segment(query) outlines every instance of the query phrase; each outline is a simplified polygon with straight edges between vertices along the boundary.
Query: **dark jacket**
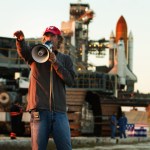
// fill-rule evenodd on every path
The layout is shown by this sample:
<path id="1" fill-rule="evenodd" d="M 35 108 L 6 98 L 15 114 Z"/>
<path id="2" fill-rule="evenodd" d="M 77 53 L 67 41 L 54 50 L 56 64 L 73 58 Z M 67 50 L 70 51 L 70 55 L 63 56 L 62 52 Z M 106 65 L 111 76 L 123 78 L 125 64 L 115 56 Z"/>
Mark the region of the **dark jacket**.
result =
<path id="1" fill-rule="evenodd" d="M 116 127 L 117 125 L 117 120 L 116 115 L 112 115 L 110 119 L 111 128 L 112 127 Z"/>
<path id="2" fill-rule="evenodd" d="M 74 82 L 75 73 L 73 68 L 73 64 L 71 59 L 69 55 L 66 55 L 56 51 L 56 53 L 57 61 L 53 64 L 50 63 L 50 61 L 47 61 L 43 63 L 38 63 L 33 60 L 31 53 L 31 48 L 27 46 L 24 40 L 22 41 L 16 41 L 17 50 L 20 57 L 24 59 L 29 65 L 31 69 L 30 76 L 30 82 L 28 92 L 28 103 L 26 111 L 27 110 L 28 111 L 32 109 L 46 109 L 56 111 L 60 111 L 65 112 L 66 110 L 66 95 L 65 84 L 69 86 L 71 86 Z M 52 65 L 53 69 L 52 73 L 53 75 L 53 99 L 50 100 L 50 80 L 51 76 L 50 75 L 50 71 L 51 65 Z"/>
<path id="3" fill-rule="evenodd" d="M 118 121 L 119 129 L 121 131 L 125 131 L 126 129 L 127 122 L 127 118 L 125 116 L 121 116 L 123 117 L 120 117 Z"/>

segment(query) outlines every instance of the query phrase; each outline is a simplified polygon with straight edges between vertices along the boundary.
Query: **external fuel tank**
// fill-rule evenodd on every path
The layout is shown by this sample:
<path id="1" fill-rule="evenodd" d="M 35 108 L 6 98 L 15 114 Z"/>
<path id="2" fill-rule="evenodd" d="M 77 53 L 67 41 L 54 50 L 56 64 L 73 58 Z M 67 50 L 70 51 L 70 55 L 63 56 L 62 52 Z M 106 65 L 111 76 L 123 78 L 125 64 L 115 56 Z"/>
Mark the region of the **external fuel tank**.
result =
<path id="1" fill-rule="evenodd" d="M 127 32 L 128 34 L 127 28 L 127 24 L 123 16 L 121 16 L 118 21 L 116 27 L 116 42 L 117 44 L 119 40 L 122 39 L 124 40 L 125 51 L 125 55 L 126 59 L 128 59 L 128 55 L 127 44 L 127 39 L 128 41 L 127 36 Z"/>

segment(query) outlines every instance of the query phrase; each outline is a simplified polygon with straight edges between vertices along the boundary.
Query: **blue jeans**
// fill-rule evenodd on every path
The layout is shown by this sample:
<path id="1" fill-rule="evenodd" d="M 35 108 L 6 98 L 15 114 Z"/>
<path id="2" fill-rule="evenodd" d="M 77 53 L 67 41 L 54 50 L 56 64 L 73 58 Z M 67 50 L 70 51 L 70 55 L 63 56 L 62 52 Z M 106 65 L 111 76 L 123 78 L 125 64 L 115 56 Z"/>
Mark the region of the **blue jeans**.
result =
<path id="1" fill-rule="evenodd" d="M 111 138 L 115 138 L 116 136 L 116 126 L 112 125 L 111 126 Z"/>
<path id="2" fill-rule="evenodd" d="M 67 114 L 62 112 L 56 112 L 45 110 L 43 111 L 39 111 L 40 120 L 39 118 L 39 120 L 34 117 L 34 112 L 31 112 L 31 123 L 30 121 L 31 131 L 32 149 L 33 150 L 46 150 L 48 143 L 49 136 L 52 135 L 53 138 L 56 145 L 57 150 L 72 150 L 71 139 L 69 123 L 67 116 Z"/>
<path id="3" fill-rule="evenodd" d="M 119 132 L 120 136 L 121 139 L 123 137 L 126 138 L 126 131 L 124 130 L 120 130 L 120 134 Z"/>

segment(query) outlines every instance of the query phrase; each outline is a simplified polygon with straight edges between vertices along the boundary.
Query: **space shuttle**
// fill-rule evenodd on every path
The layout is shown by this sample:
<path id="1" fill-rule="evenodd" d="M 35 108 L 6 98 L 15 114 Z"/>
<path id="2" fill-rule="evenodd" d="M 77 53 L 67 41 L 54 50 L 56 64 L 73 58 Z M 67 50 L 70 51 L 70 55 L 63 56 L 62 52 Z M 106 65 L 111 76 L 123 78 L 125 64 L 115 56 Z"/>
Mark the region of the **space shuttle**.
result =
<path id="1" fill-rule="evenodd" d="M 120 89 L 124 89 L 125 87 L 127 88 L 126 90 L 130 92 L 133 92 L 134 90 L 134 83 L 137 82 L 137 78 L 135 74 L 133 72 L 133 37 L 132 32 L 130 32 L 128 38 L 127 35 L 127 25 L 125 20 L 123 16 L 121 16 L 117 23 L 116 30 L 116 38 L 114 35 L 113 31 L 111 32 L 109 45 L 109 54 L 110 52 L 109 59 L 109 65 L 110 71 L 107 73 L 117 75 L 118 79 L 118 84 Z"/>

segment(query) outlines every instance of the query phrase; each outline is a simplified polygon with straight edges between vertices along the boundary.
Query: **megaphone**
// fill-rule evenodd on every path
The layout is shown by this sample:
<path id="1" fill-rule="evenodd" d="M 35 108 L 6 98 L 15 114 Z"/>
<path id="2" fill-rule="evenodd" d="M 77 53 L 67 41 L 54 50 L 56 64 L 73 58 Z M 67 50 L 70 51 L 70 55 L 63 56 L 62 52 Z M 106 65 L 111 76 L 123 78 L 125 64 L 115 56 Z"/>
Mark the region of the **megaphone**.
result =
<path id="1" fill-rule="evenodd" d="M 5 105 L 7 105 L 10 101 L 10 96 L 7 92 L 4 92 L 0 93 L 0 104 Z"/>
<path id="2" fill-rule="evenodd" d="M 49 58 L 49 53 L 52 52 L 52 46 L 53 46 L 52 42 L 48 41 L 44 44 L 35 44 L 37 45 L 33 46 L 32 51 L 31 53 L 34 60 L 39 63 L 43 63 L 47 61 Z"/>

